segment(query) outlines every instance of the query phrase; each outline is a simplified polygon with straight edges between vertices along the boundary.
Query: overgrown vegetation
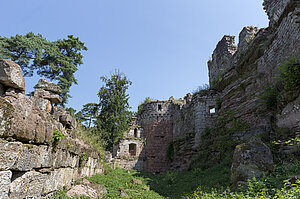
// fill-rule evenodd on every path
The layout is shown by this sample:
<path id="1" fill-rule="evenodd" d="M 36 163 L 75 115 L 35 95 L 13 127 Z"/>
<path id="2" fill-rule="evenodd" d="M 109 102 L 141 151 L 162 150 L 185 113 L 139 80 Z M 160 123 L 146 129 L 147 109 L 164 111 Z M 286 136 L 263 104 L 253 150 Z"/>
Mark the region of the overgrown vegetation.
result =
<path id="1" fill-rule="evenodd" d="M 84 127 L 80 124 L 78 124 L 76 130 L 76 136 L 81 139 L 85 142 L 89 144 L 94 150 L 98 151 L 101 157 L 99 158 L 103 158 L 104 156 L 104 151 L 105 151 L 103 147 L 102 142 L 103 142 L 100 136 L 93 131 L 96 129 L 92 128 L 86 128 Z"/>
<path id="2" fill-rule="evenodd" d="M 134 170 L 117 169 L 113 169 L 106 165 L 104 167 L 106 173 L 93 176 L 88 179 L 94 183 L 104 185 L 108 192 L 105 198 L 109 198 L 113 199 L 120 198 L 120 190 L 124 191 L 128 196 L 128 198 L 137 199 L 157 199 L 161 198 L 178 199 L 184 198 L 197 199 L 225 198 L 223 199 L 237 198 L 241 199 L 246 198 L 251 198 L 255 199 L 262 198 L 293 198 L 298 199 L 300 195 L 300 181 L 297 185 L 296 179 L 287 180 L 288 176 L 294 176 L 300 173 L 300 161 L 292 163 L 276 165 L 273 173 L 264 176 L 260 179 L 252 179 L 247 186 L 235 192 L 229 190 L 229 178 L 230 168 L 221 164 L 215 166 L 207 169 L 196 168 L 189 171 L 170 171 L 159 174 L 155 174 L 143 172 L 139 172 Z M 53 199 L 63 199 L 67 198 L 64 191 L 59 191 Z M 136 183 L 138 181 L 141 183 Z"/>
<path id="3" fill-rule="evenodd" d="M 65 136 L 62 131 L 61 133 L 59 130 L 55 130 L 53 134 L 53 136 L 51 140 L 53 146 L 55 146 L 59 143 L 61 142 L 61 141 Z"/>
<path id="4" fill-rule="evenodd" d="M 120 196 L 120 192 L 121 190 L 127 194 L 128 198 L 137 199 L 147 198 L 160 199 L 164 198 L 157 193 L 151 190 L 150 189 L 148 185 L 148 180 L 150 180 L 151 179 L 142 178 L 139 174 L 139 172 L 133 170 L 129 171 L 128 171 L 124 169 L 112 169 L 107 166 L 105 168 L 105 174 L 103 175 L 101 174 L 93 176 L 89 178 L 88 179 L 92 182 L 98 184 L 103 184 L 107 190 L 107 195 L 105 198 L 115 199 L 117 198 L 121 198 Z M 143 182 L 141 183 L 136 183 L 134 179 L 138 179 L 136 180 Z"/>
<path id="5" fill-rule="evenodd" d="M 280 73 L 280 77 L 279 75 L 280 80 L 284 83 L 284 88 L 288 90 L 294 89 L 299 87 L 300 85 L 300 53 L 290 57 L 284 62 L 279 65 Z"/>
<path id="6" fill-rule="evenodd" d="M 154 100 L 149 97 L 146 97 L 143 102 L 139 104 L 138 108 L 137 115 L 141 115 L 142 114 L 145 112 L 143 105 L 149 102 L 154 101 Z"/>
<path id="7" fill-rule="evenodd" d="M 208 94 L 210 87 L 208 84 L 203 84 L 203 85 L 198 87 L 197 89 L 193 91 L 193 95 L 197 95 L 196 94 L 200 95 L 204 95 Z"/>
<path id="8" fill-rule="evenodd" d="M 277 85 L 273 86 L 267 85 L 269 86 L 266 86 L 262 95 L 260 96 L 259 96 L 264 102 L 266 106 L 266 108 L 273 110 L 277 110 L 278 103 L 280 92 L 280 90 L 278 86 Z"/>
<path id="9" fill-rule="evenodd" d="M 229 110 L 221 110 L 218 117 L 216 119 L 215 126 L 211 128 L 207 127 L 204 131 L 201 136 L 201 140 L 199 146 L 198 154 L 194 157 L 191 165 L 193 169 L 198 167 L 204 169 L 209 168 L 217 164 L 224 164 L 224 166 L 229 167 L 231 166 L 231 162 L 235 146 L 239 143 L 231 137 L 236 132 L 248 131 L 250 125 L 235 118 L 233 111 Z"/>
<path id="10" fill-rule="evenodd" d="M 259 96 L 264 102 L 267 108 L 273 110 L 277 110 L 283 108 L 285 105 L 294 100 L 299 96 L 300 90 L 300 53 L 295 55 L 288 58 L 283 62 L 279 64 L 279 74 L 277 80 L 274 85 L 270 85 L 266 86 L 261 96 Z"/>
<path id="11" fill-rule="evenodd" d="M 79 165 L 80 167 L 84 167 L 85 164 L 88 159 L 88 158 L 84 152 L 82 153 L 81 154 L 79 158 Z"/>

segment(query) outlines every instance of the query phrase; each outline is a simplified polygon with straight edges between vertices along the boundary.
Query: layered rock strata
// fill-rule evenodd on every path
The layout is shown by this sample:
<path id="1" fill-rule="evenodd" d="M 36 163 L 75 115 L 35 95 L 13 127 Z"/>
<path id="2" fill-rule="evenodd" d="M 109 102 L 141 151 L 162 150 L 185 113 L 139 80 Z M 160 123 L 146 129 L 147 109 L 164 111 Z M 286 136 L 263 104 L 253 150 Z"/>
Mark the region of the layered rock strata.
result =
<path id="1" fill-rule="evenodd" d="M 79 139 L 73 138 L 76 130 L 76 121 L 62 108 L 54 105 L 61 102 L 59 95 L 61 91 L 58 86 L 45 80 L 40 80 L 32 97 L 28 98 L 24 93 L 25 82 L 21 72 L 21 68 L 13 62 L 8 60 L 0 60 L 0 67 L 0 74 L 0 145 L 0 198 L 38 198 L 45 197 L 55 191 L 64 187 L 69 187 L 78 179 L 84 176 L 90 176 L 94 174 L 102 172 L 102 166 L 100 163 L 99 154 Z M 55 139 L 55 134 L 62 136 Z"/>

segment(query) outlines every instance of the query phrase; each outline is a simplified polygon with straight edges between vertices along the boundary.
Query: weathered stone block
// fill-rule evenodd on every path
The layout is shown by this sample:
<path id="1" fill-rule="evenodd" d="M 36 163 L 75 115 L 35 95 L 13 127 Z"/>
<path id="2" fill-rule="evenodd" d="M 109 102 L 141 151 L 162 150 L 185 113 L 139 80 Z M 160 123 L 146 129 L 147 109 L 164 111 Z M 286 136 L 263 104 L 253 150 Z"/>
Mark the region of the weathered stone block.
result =
<path id="1" fill-rule="evenodd" d="M 272 155 L 270 150 L 260 139 L 256 138 L 252 138 L 248 143 L 244 143 L 240 145 L 236 146 L 233 157 L 233 161 L 231 169 L 231 186 L 236 189 L 238 182 L 245 182 L 249 179 L 256 177 L 260 177 L 263 172 L 271 172 L 273 169 L 273 160 Z"/>
<path id="2" fill-rule="evenodd" d="M 282 109 L 281 113 L 276 116 L 277 117 L 277 121 L 276 125 L 279 127 L 287 127 L 296 129 L 300 130 L 300 95 L 296 100 L 288 104 Z"/>
<path id="3" fill-rule="evenodd" d="M 39 147 L 35 145 L 31 144 L 23 144 L 22 147 L 22 149 L 18 159 L 15 164 L 12 168 L 13 170 L 22 171 L 28 171 L 34 168 L 40 167 L 39 166 Z"/>
<path id="4" fill-rule="evenodd" d="M 44 193 L 49 193 L 65 186 L 69 186 L 72 184 L 74 175 L 74 170 L 70 168 L 59 168 L 61 169 L 56 169 L 53 171 L 51 171 L 51 172 L 47 179 L 44 183 Z"/>
<path id="5" fill-rule="evenodd" d="M 8 87 L 10 87 L 18 89 L 22 91 L 25 91 L 25 81 L 23 77 L 21 67 L 14 62 L 10 60 L 0 60 L 0 83 Z"/>
<path id="6" fill-rule="evenodd" d="M 0 170 L 8 170 L 12 168 L 15 164 L 20 156 L 20 155 L 22 151 L 22 143 L 18 142 L 8 142 L 0 139 Z"/>
<path id="7" fill-rule="evenodd" d="M 54 92 L 52 93 L 60 94 L 62 92 L 61 88 L 57 85 L 56 84 L 44 79 L 40 79 L 38 82 L 37 86 L 36 84 L 34 88 L 37 89 L 41 89 L 47 91 Z"/>
<path id="8" fill-rule="evenodd" d="M 5 199 L 8 198 L 9 188 L 9 186 L 11 182 L 12 172 L 10 171 L 0 171 L 0 197 L 1 199 Z"/>
<path id="9" fill-rule="evenodd" d="M 5 98 L 0 97 L 0 137 L 7 137 L 12 132 L 9 132 L 10 127 L 12 122 L 11 121 L 15 109 L 14 108 L 11 104 L 4 99 Z"/>
<path id="10" fill-rule="evenodd" d="M 29 198 L 40 198 L 40 196 L 44 193 L 44 189 L 46 181 L 47 181 L 47 176 L 46 174 L 42 174 L 38 172 L 34 171 L 29 171 L 20 177 L 16 178 L 10 185 L 10 199 Z"/>

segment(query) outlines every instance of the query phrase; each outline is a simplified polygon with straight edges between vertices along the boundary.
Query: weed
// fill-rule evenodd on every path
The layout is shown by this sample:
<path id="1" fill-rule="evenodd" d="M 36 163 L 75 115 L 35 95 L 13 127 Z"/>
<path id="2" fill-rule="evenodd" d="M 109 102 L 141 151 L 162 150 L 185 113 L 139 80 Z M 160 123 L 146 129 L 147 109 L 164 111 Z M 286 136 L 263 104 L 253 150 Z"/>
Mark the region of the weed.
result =
<path id="1" fill-rule="evenodd" d="M 53 145 L 57 145 L 56 144 L 61 142 L 61 140 L 65 137 L 63 133 L 57 130 L 55 130 L 53 134 L 52 140 L 51 140 Z"/>

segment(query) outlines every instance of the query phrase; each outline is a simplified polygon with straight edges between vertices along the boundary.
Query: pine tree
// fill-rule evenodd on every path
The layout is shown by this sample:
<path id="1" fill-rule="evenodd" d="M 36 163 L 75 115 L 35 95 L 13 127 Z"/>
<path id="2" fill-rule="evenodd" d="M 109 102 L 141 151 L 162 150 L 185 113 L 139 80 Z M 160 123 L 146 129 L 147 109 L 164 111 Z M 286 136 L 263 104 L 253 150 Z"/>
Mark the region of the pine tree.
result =
<path id="1" fill-rule="evenodd" d="M 128 88 L 132 83 L 124 74 L 117 70 L 111 74 L 110 78 L 105 77 L 101 77 L 101 80 L 106 84 L 100 88 L 98 95 L 100 99 L 99 106 L 99 114 L 97 118 L 96 125 L 97 129 L 100 134 L 105 146 L 106 150 L 111 150 L 114 144 L 123 137 L 123 133 L 128 129 L 132 114 L 129 110 L 130 106 L 128 100 L 129 100 L 129 96 L 126 92 Z"/>
<path id="2" fill-rule="evenodd" d="M 21 66 L 24 76 L 32 76 L 36 72 L 40 76 L 52 80 L 56 80 L 58 85 L 62 88 L 62 92 L 61 96 L 63 101 L 62 106 L 66 103 L 69 97 L 69 90 L 73 83 L 77 84 L 77 81 L 74 75 L 79 65 L 83 63 L 81 51 L 88 50 L 78 38 L 69 35 L 67 39 L 59 40 L 51 42 L 47 41 L 42 35 L 30 32 L 23 36 L 19 35 L 13 36 L 9 38 L 4 37 L 0 37 L 0 59 L 11 59 Z"/>

